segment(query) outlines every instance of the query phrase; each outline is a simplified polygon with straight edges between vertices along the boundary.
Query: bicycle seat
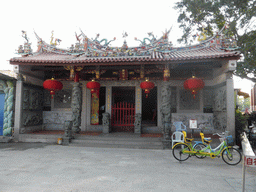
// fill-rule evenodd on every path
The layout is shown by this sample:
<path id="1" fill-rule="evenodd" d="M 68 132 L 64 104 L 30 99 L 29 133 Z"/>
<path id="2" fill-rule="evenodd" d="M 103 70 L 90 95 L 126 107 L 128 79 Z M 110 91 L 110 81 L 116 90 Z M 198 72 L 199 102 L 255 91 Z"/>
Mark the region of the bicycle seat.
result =
<path id="1" fill-rule="evenodd" d="M 208 145 L 211 143 L 209 142 L 212 142 L 211 138 L 206 138 L 204 137 L 204 133 L 200 132 L 200 137 L 201 135 L 202 142 Z"/>
<path id="2" fill-rule="evenodd" d="M 187 138 L 187 134 L 186 131 L 182 131 L 183 135 L 184 135 L 184 139 L 185 143 L 190 143 L 195 139 L 193 138 Z"/>

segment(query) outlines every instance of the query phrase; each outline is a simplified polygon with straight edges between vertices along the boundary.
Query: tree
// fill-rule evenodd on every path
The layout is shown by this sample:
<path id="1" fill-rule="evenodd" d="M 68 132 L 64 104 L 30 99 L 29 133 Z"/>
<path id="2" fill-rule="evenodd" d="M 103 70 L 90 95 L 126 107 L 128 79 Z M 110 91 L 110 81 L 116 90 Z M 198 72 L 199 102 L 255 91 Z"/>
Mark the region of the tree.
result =
<path id="1" fill-rule="evenodd" d="M 241 112 L 245 112 L 246 108 L 249 109 L 250 109 L 250 97 L 246 98 L 245 98 L 241 96 L 240 95 L 237 99 L 238 108 Z"/>
<path id="2" fill-rule="evenodd" d="M 183 35 L 178 41 L 186 44 L 191 43 L 195 31 L 204 31 L 208 36 L 212 36 L 215 31 L 219 31 L 224 25 L 229 24 L 229 36 L 233 38 L 237 41 L 237 46 L 239 47 L 243 57 L 241 59 L 238 63 L 236 72 L 234 73 L 242 78 L 246 78 L 256 83 L 256 0 L 182 0 L 179 2 L 177 2 L 175 7 L 179 12 L 178 22 L 183 30 Z"/>

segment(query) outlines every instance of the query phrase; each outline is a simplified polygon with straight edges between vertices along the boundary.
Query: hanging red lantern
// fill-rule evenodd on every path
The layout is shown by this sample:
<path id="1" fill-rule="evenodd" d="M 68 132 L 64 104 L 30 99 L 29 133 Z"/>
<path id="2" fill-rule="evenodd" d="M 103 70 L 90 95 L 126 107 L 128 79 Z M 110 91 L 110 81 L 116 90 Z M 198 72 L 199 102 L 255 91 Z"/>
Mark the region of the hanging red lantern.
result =
<path id="1" fill-rule="evenodd" d="M 53 78 L 51 79 L 47 79 L 49 80 L 44 81 L 43 85 L 44 89 L 46 89 L 50 91 L 51 98 L 53 99 L 53 94 L 54 96 L 56 91 L 60 91 L 63 87 L 63 84 L 59 81 L 58 81 Z"/>
<path id="2" fill-rule="evenodd" d="M 86 87 L 91 90 L 91 93 L 95 93 L 96 91 L 100 89 L 100 83 L 99 83 L 94 80 L 92 80 L 92 81 L 87 83 Z"/>
<path id="3" fill-rule="evenodd" d="M 147 81 L 142 82 L 140 85 L 141 89 L 146 90 L 144 91 L 146 95 L 146 98 L 148 98 L 148 94 L 150 93 L 150 90 L 154 88 L 154 83 L 149 81 L 148 77 L 146 80 Z"/>
<path id="4" fill-rule="evenodd" d="M 195 99 L 195 96 L 199 90 L 201 90 L 204 86 L 205 85 L 202 79 L 198 78 L 197 78 L 194 76 L 191 77 L 193 78 L 187 79 L 184 83 L 184 88 L 192 92 L 190 93 L 192 94 L 194 99 Z"/>

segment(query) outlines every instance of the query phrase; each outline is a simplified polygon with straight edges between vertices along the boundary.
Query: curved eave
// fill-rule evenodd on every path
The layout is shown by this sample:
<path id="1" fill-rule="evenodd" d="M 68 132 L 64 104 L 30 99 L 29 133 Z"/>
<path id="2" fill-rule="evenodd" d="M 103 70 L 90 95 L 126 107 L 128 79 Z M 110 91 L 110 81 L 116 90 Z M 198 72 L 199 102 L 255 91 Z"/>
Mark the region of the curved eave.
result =
<path id="1" fill-rule="evenodd" d="M 10 60 L 10 64 L 17 65 L 43 65 L 47 66 L 62 65 L 100 65 L 98 64 L 105 65 L 131 65 L 152 64 L 160 64 L 168 62 L 169 63 L 177 63 L 181 62 L 186 63 L 192 62 L 213 61 L 226 59 L 229 60 L 235 60 L 239 59 L 239 56 L 233 56 L 231 57 L 217 57 L 219 58 L 213 57 L 198 57 L 182 59 L 165 59 L 167 58 L 161 59 L 149 59 L 151 58 L 137 60 L 137 59 L 130 60 L 126 59 L 113 60 L 109 59 L 95 60 L 96 59 L 78 60 L 69 60 L 71 61 L 61 60 L 56 61 L 48 60 L 41 60 L 32 61 L 34 60 L 27 61 L 13 60 L 15 59 Z"/>
<path id="2" fill-rule="evenodd" d="M 69 60 L 71 61 L 63 60 L 28 60 L 30 61 L 15 59 L 10 60 L 10 64 L 19 65 L 96 65 L 100 64 L 105 65 L 128 65 L 126 64 L 133 65 L 138 65 L 146 62 L 148 63 L 152 63 L 152 64 L 156 62 L 166 61 L 166 59 L 153 59 L 149 58 L 133 59 L 112 59 L 108 58 L 110 59 L 96 59 L 76 60 Z"/>

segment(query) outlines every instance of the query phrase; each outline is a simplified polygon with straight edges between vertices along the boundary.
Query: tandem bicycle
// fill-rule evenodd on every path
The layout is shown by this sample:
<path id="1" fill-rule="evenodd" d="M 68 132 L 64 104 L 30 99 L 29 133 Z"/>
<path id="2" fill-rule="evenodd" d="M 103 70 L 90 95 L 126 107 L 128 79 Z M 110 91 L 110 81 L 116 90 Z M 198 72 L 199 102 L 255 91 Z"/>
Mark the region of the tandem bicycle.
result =
<path id="1" fill-rule="evenodd" d="M 239 164 L 242 158 L 240 151 L 232 146 L 228 146 L 227 141 L 226 143 L 227 137 L 227 136 L 216 133 L 212 135 L 218 135 L 221 142 L 217 147 L 213 149 L 209 143 L 213 140 L 206 139 L 204 138 L 204 134 L 201 132 L 200 134 L 202 141 L 199 146 L 195 145 L 193 147 L 192 143 L 193 139 L 185 138 L 186 134 L 182 133 L 184 134 L 184 141 L 186 142 L 181 142 L 174 145 L 172 149 L 172 153 L 175 159 L 176 159 L 181 162 L 187 160 L 190 156 L 195 156 L 199 158 L 210 157 L 213 159 L 217 157 L 222 157 L 223 161 L 229 165 L 235 165 Z"/>

